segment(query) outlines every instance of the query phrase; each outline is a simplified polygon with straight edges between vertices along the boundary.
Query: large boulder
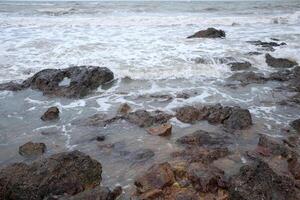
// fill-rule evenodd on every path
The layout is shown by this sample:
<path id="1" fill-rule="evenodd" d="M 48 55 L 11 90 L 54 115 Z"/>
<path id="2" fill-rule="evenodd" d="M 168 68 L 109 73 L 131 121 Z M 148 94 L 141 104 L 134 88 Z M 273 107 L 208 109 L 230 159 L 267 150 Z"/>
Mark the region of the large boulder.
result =
<path id="1" fill-rule="evenodd" d="M 214 28 L 207 28 L 209 29 L 199 31 L 190 36 L 186 37 L 189 38 L 224 38 L 226 35 L 224 31 L 222 30 L 218 30 Z"/>
<path id="2" fill-rule="evenodd" d="M 42 91 L 44 95 L 57 96 L 61 96 L 71 98 L 82 97 L 88 94 L 93 90 L 97 89 L 101 85 L 113 80 L 114 76 L 112 71 L 107 68 L 103 67 L 89 66 L 76 66 L 63 69 L 45 69 L 37 73 L 31 77 L 21 83 L 16 83 L 12 82 L 3 84 L 0 84 L 0 90 L 11 90 L 15 91 L 31 87 L 30 88 Z"/>
<path id="3" fill-rule="evenodd" d="M 229 183 L 229 192 L 231 200 L 252 200 L 256 199 L 275 200 L 293 200 L 298 199 L 296 196 L 295 185 L 294 181 L 290 178 L 288 176 L 280 175 L 275 172 L 270 168 L 268 164 L 262 161 L 258 160 L 248 165 L 241 167 L 238 174 L 231 177 Z"/>
<path id="4" fill-rule="evenodd" d="M 290 59 L 280 58 L 276 58 L 270 55 L 271 54 L 267 54 L 265 55 L 266 63 L 270 66 L 276 68 L 290 68 L 294 66 L 298 65 L 298 63 L 294 61 L 288 60 Z"/>
<path id="5" fill-rule="evenodd" d="M 28 142 L 19 147 L 19 154 L 26 157 L 30 157 L 39 156 L 43 154 L 46 150 L 46 145 L 43 143 L 38 143 Z"/>
<path id="6" fill-rule="evenodd" d="M 53 195 L 74 195 L 87 189 L 91 189 L 100 184 L 101 180 L 102 167 L 100 163 L 81 152 L 77 151 L 59 153 L 43 159 L 33 162 L 32 164 L 18 163 L 13 164 L 6 167 L 0 171 L 0 199 L 21 200 L 41 200 Z"/>

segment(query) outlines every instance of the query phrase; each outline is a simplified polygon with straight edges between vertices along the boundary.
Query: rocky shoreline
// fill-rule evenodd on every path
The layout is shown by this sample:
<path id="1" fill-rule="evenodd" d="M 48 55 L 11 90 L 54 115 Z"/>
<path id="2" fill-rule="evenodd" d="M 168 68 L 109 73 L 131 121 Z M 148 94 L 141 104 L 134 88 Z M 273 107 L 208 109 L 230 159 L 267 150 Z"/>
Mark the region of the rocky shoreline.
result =
<path id="1" fill-rule="evenodd" d="M 137 174 L 134 181 L 135 191 L 131 194 L 125 194 L 132 199 L 150 200 L 155 199 L 178 200 L 196 200 L 200 199 L 211 200 L 252 200 L 256 199 L 279 200 L 295 200 L 300 199 L 300 176 L 299 145 L 300 123 L 299 117 L 290 122 L 290 127 L 282 127 L 283 138 L 274 138 L 258 133 L 254 133 L 258 143 L 251 149 L 240 149 L 238 141 L 243 140 L 245 136 L 243 132 L 251 128 L 254 124 L 250 110 L 241 107 L 218 104 L 194 104 L 176 108 L 170 113 L 159 110 L 135 109 L 123 102 L 114 116 L 108 116 L 98 113 L 90 117 L 72 121 L 72 125 L 83 127 L 104 127 L 109 128 L 115 122 L 124 121 L 143 130 L 152 137 L 158 137 L 167 138 L 172 137 L 173 126 L 170 120 L 176 120 L 185 124 L 193 124 L 204 121 L 211 125 L 220 127 L 220 131 L 207 131 L 200 129 L 190 134 L 179 137 L 176 141 L 179 149 L 170 153 L 170 158 L 167 162 L 156 163 L 148 169 L 144 169 L 144 173 Z M 91 199 L 106 200 L 123 199 L 125 191 L 120 186 L 110 189 L 102 185 L 102 166 L 100 162 L 79 151 L 62 152 L 49 156 L 44 155 L 47 150 L 45 143 L 35 143 L 30 141 L 19 147 L 19 154 L 24 157 L 29 158 L 34 162 L 13 163 L 0 170 L 0 199 L 46 199 L 50 200 L 55 199 L 68 200 Z M 64 69 L 45 69 L 20 83 L 14 82 L 0 84 L 0 90 L 21 91 L 29 88 L 36 90 L 49 97 L 80 98 L 92 93 L 100 86 L 110 84 L 114 79 L 114 73 L 107 68 L 92 66 L 77 66 Z M 300 66 L 295 61 L 284 58 L 277 58 L 266 52 L 265 59 L 268 66 L 274 68 L 275 72 L 266 75 L 255 72 L 250 61 L 238 61 L 228 58 L 222 60 L 229 65 L 234 74 L 225 80 L 225 86 L 232 89 L 254 84 L 264 84 L 268 82 L 278 82 L 281 86 L 278 90 L 294 93 L 283 101 L 275 102 L 279 105 L 299 106 L 300 100 Z M 124 158 L 142 164 L 152 158 L 156 154 L 150 149 L 145 148 L 133 152 L 117 151 Z M 248 52 L 254 56 L 261 53 L 261 48 L 265 51 L 274 52 L 275 48 L 287 44 L 274 39 L 274 42 L 248 41 L 258 47 L 258 52 Z M 210 28 L 198 32 L 187 38 L 222 38 L 226 36 L 225 31 Z M 58 107 L 50 107 L 40 118 L 46 123 L 55 123 L 60 120 L 60 111 Z M 165 96 L 152 96 L 148 98 L 167 99 L 176 98 L 186 100 L 190 98 L 189 94 L 182 93 L 175 97 Z M 238 173 L 229 174 L 222 170 L 220 165 L 239 166 Z M 100 149 L 113 151 L 118 144 L 99 144 Z M 98 135 L 85 142 L 96 141 L 100 143 L 106 140 L 105 136 Z M 205 63 L 206 59 L 200 59 L 196 62 Z"/>

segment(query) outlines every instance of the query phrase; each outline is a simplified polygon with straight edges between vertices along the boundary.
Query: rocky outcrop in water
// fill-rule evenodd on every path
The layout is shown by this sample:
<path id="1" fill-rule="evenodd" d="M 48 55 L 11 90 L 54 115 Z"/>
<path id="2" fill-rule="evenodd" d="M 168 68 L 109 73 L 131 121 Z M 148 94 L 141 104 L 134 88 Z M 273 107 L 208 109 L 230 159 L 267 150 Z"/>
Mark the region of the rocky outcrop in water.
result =
<path id="1" fill-rule="evenodd" d="M 43 158 L 30 164 L 20 163 L 16 163 L 8 166 L 0 171 L 0 198 L 4 200 L 8 199 L 13 200 L 25 200 L 29 199 L 34 200 L 40 200 L 49 198 L 56 195 L 74 195 L 89 189 L 91 189 L 100 184 L 101 180 L 102 167 L 100 163 L 81 152 L 77 151 L 73 151 L 71 152 L 66 152 L 53 155 L 48 158 Z"/>
<path id="2" fill-rule="evenodd" d="M 59 113 L 60 113 L 58 108 L 56 107 L 51 107 L 42 115 L 41 119 L 44 121 L 49 121 L 54 120 L 59 118 Z"/>
<path id="3" fill-rule="evenodd" d="M 30 157 L 39 156 L 43 154 L 44 152 L 45 154 L 46 149 L 46 145 L 43 143 L 38 143 L 28 142 L 19 147 L 19 154 L 23 156 Z"/>
<path id="4" fill-rule="evenodd" d="M 251 71 L 252 72 L 239 72 L 234 74 L 228 78 L 227 77 L 228 86 L 236 86 L 238 85 L 245 86 L 249 84 L 260 84 L 264 83 L 268 80 L 264 75 L 260 73 L 256 73 Z"/>
<path id="5" fill-rule="evenodd" d="M 225 127 L 229 129 L 243 129 L 247 128 L 252 125 L 252 120 L 250 112 L 248 110 L 237 107 L 233 107 L 223 106 L 219 104 L 215 105 L 201 106 L 200 107 L 190 106 L 183 107 L 176 110 L 176 117 L 181 121 L 187 123 L 193 123 L 197 121 L 203 120 L 207 120 L 209 123 L 216 124 L 224 124 Z"/>
<path id="6" fill-rule="evenodd" d="M 10 90 L 15 91 L 24 89 L 29 88 L 36 90 L 42 91 L 44 95 L 55 96 L 59 96 L 71 98 L 79 98 L 84 96 L 88 94 L 92 91 L 96 89 L 101 85 L 113 80 L 114 76 L 112 71 L 107 68 L 103 67 L 89 66 L 78 66 L 62 69 L 45 69 L 37 73 L 31 77 L 21 83 L 17 83 L 11 82 L 3 84 L 0 84 L 0 90 Z"/>
<path id="7" fill-rule="evenodd" d="M 188 38 L 224 38 L 226 36 L 225 31 L 221 30 L 218 30 L 214 28 L 207 28 L 209 29 L 199 31 L 192 35 L 187 37 Z"/>
<path id="8" fill-rule="evenodd" d="M 233 72 L 234 71 L 246 70 L 250 68 L 252 66 L 250 62 L 244 61 L 246 62 L 232 62 L 228 64 Z"/>
<path id="9" fill-rule="evenodd" d="M 276 58 L 270 55 L 271 54 L 267 54 L 265 55 L 266 63 L 270 66 L 276 68 L 290 68 L 294 66 L 298 65 L 298 63 L 294 61 L 288 60 L 290 59 L 280 58 Z"/>

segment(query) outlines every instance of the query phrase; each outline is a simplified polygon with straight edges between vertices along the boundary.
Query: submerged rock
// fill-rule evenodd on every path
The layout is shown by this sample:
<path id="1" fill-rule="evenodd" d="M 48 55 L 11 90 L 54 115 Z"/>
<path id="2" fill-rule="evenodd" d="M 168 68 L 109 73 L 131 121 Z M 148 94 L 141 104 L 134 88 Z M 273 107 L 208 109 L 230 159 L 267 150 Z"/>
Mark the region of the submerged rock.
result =
<path id="1" fill-rule="evenodd" d="M 23 156 L 30 157 L 43 155 L 41 154 L 45 153 L 46 149 L 46 145 L 43 143 L 38 143 L 28 142 L 23 145 L 19 147 L 19 154 Z"/>
<path id="2" fill-rule="evenodd" d="M 229 192 L 231 200 L 245 200 L 264 199 L 269 200 L 273 199 L 280 200 L 293 200 L 298 199 L 296 196 L 295 185 L 294 181 L 290 178 L 286 176 L 278 174 L 271 169 L 268 164 L 262 161 L 257 161 L 253 163 L 242 167 L 241 166 L 239 174 L 231 177 L 229 183 Z"/>
<path id="3" fill-rule="evenodd" d="M 246 70 L 250 68 L 252 66 L 250 62 L 244 61 L 246 62 L 233 62 L 228 64 L 231 68 L 232 71 Z"/>
<path id="4" fill-rule="evenodd" d="M 290 123 L 290 126 L 294 128 L 299 134 L 300 132 L 300 119 L 297 119 L 293 121 Z"/>
<path id="5" fill-rule="evenodd" d="M 44 121 L 49 121 L 54 120 L 59 118 L 59 113 L 60 113 L 58 108 L 56 107 L 51 107 L 42 115 L 41 119 Z"/>
<path id="6" fill-rule="evenodd" d="M 172 125 L 170 124 L 162 124 L 162 125 L 155 127 L 154 127 L 147 129 L 147 132 L 152 135 L 159 136 L 167 136 L 171 135 L 172 129 Z"/>
<path id="7" fill-rule="evenodd" d="M 294 61 L 288 60 L 290 59 L 280 58 L 276 58 L 270 55 L 271 54 L 267 54 L 265 55 L 266 63 L 270 66 L 276 68 L 290 68 L 294 66 L 298 65 L 298 63 Z"/>
<path id="8" fill-rule="evenodd" d="M 101 180 L 102 167 L 100 163 L 81 152 L 77 151 L 73 151 L 71 152 L 59 153 L 32 163 L 33 164 L 16 163 L 8 166 L 0 171 L 0 197 L 4 199 L 19 200 L 25 200 L 29 199 L 34 200 L 41 200 L 46 198 L 51 195 L 74 195 L 83 191 L 94 187 L 100 184 Z"/>
<path id="9" fill-rule="evenodd" d="M 82 97 L 88 94 L 93 90 L 97 89 L 101 85 L 113 80 L 114 76 L 112 71 L 107 68 L 103 67 L 89 66 L 77 66 L 63 69 L 45 69 L 37 73 L 31 77 L 21 83 L 16 83 L 12 82 L 3 84 L 0 84 L 0 90 L 12 90 L 14 91 L 24 89 L 29 87 L 33 89 L 42 91 L 44 95 L 59 96 L 71 98 L 75 98 Z"/>
<path id="10" fill-rule="evenodd" d="M 218 30 L 214 28 L 207 28 L 209 29 L 199 31 L 192 35 L 187 37 L 188 38 L 224 38 L 226 35 L 224 31 L 222 30 Z"/>
<path id="11" fill-rule="evenodd" d="M 234 74 L 227 79 L 230 83 L 231 82 L 229 85 L 234 83 L 236 81 L 241 85 L 245 86 L 246 85 L 254 83 L 259 84 L 265 83 L 268 79 L 264 77 L 264 75 L 260 73 L 250 72 L 239 72 Z"/>

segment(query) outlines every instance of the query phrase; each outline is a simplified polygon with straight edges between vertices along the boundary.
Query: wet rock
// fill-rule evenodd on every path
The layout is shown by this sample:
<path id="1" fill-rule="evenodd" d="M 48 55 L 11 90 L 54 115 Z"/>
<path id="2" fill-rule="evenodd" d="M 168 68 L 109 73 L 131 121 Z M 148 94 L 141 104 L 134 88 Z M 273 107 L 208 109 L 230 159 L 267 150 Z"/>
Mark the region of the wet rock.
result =
<path id="1" fill-rule="evenodd" d="M 229 183 L 229 189 L 230 199 L 235 200 L 246 200 L 261 199 L 265 199 L 288 200 L 293 200 L 297 199 L 296 196 L 295 185 L 294 181 L 290 178 L 286 176 L 280 175 L 274 172 L 265 162 L 259 160 L 251 164 L 241 167 L 239 174 L 232 176 Z"/>
<path id="2" fill-rule="evenodd" d="M 175 181 L 174 175 L 170 164 L 168 163 L 163 163 L 161 164 L 157 164 L 153 165 L 150 169 L 148 169 L 146 173 L 136 178 L 135 183 L 134 183 L 137 188 L 137 192 L 142 193 L 147 192 L 156 189 L 162 189 L 168 186 L 171 186 Z"/>
<path id="3" fill-rule="evenodd" d="M 168 114 L 158 110 L 153 112 L 149 112 L 145 110 L 137 110 L 137 111 L 127 114 L 124 119 L 130 122 L 131 123 L 138 125 L 140 127 L 148 127 L 161 124 L 167 123 L 168 121 L 172 116 Z"/>
<path id="4" fill-rule="evenodd" d="M 228 64 L 231 68 L 232 71 L 246 70 L 250 68 L 252 66 L 250 62 L 244 61 L 246 62 L 233 62 Z"/>
<path id="5" fill-rule="evenodd" d="M 279 70 L 279 71 L 271 73 L 269 77 L 269 80 L 278 81 L 287 81 L 293 78 L 293 74 L 292 71 L 288 70 Z"/>
<path id="6" fill-rule="evenodd" d="M 114 200 L 118 198 L 118 196 L 120 196 L 122 192 L 122 188 L 121 187 L 117 187 L 112 191 L 107 187 L 97 186 L 96 188 L 88 190 L 85 191 L 73 196 L 61 198 L 58 199 L 61 200 Z"/>
<path id="7" fill-rule="evenodd" d="M 295 179 L 299 180 L 300 178 L 300 164 L 297 157 L 294 156 L 294 157 L 289 158 L 288 161 L 288 168 L 291 173 Z"/>
<path id="8" fill-rule="evenodd" d="M 19 147 L 19 154 L 23 156 L 29 157 L 38 156 L 43 155 L 41 154 L 45 153 L 46 149 L 46 145 L 43 143 L 38 143 L 28 142 Z"/>
<path id="9" fill-rule="evenodd" d="M 131 162 L 136 163 L 140 162 L 144 162 L 150 159 L 155 156 L 155 153 L 150 149 L 141 149 L 131 152 L 119 152 L 122 154 L 128 154 L 126 155 L 125 155 L 125 159 Z"/>
<path id="10" fill-rule="evenodd" d="M 300 119 L 295 119 L 297 120 L 292 121 L 290 124 L 291 127 L 295 129 L 299 134 L 300 132 Z"/>
<path id="11" fill-rule="evenodd" d="M 152 135 L 159 136 L 167 136 L 171 135 L 172 129 L 172 125 L 170 124 L 162 124 L 162 125 L 155 127 L 154 127 L 147 129 L 147 132 Z"/>
<path id="12" fill-rule="evenodd" d="M 247 43 L 253 44 L 253 45 L 265 47 L 276 47 L 286 45 L 286 43 L 282 42 L 283 43 L 269 42 L 265 42 L 258 40 L 256 41 L 247 41 Z"/>
<path id="13" fill-rule="evenodd" d="M 178 93 L 176 96 L 176 98 L 186 99 L 190 98 L 190 95 L 187 93 L 183 93 L 185 92 L 181 93 Z"/>
<path id="14" fill-rule="evenodd" d="M 185 123 L 193 123 L 199 120 L 201 120 L 200 118 L 200 114 L 199 110 L 196 109 L 192 106 L 184 106 L 186 107 L 182 107 L 176 110 L 176 118 L 181 121 Z"/>
<path id="15" fill-rule="evenodd" d="M 177 152 L 171 153 L 172 157 L 179 158 L 185 160 L 190 163 L 196 162 L 200 162 L 205 164 L 209 164 L 218 159 L 228 156 L 230 153 L 227 147 L 205 148 L 197 146 L 187 146 L 184 150 Z"/>
<path id="16" fill-rule="evenodd" d="M 56 107 L 51 107 L 42 115 L 41 119 L 44 121 L 49 121 L 54 120 L 59 118 L 59 113 L 60 113 L 58 108 Z"/>
<path id="17" fill-rule="evenodd" d="M 250 113 L 249 110 L 245 109 L 237 108 L 233 108 L 235 109 L 232 109 L 230 116 L 224 121 L 224 125 L 226 128 L 238 130 L 244 129 L 250 127 L 252 124 L 252 118 Z"/>
<path id="18" fill-rule="evenodd" d="M 83 191 L 94 187 L 100 184 L 102 169 L 101 164 L 82 153 L 78 151 L 74 151 L 70 152 L 60 153 L 51 156 L 48 158 L 44 158 L 29 165 L 22 163 L 16 163 L 8 166 L 0 171 L 0 196 L 5 199 L 20 200 L 26 199 L 37 200 L 41 200 L 46 198 L 51 195 L 74 195 Z"/>
<path id="19" fill-rule="evenodd" d="M 55 96 L 59 96 L 71 98 L 77 98 L 82 97 L 88 94 L 93 90 L 97 89 L 101 85 L 113 80 L 114 76 L 112 72 L 107 68 L 103 67 L 87 66 L 78 66 L 62 69 L 45 69 L 35 74 L 35 75 L 19 84 L 20 83 L 12 83 L 0 84 L 0 90 L 17 90 L 24 89 L 29 87 L 33 89 L 42 91 L 44 95 Z M 69 82 L 66 85 L 65 82 Z"/>
<path id="20" fill-rule="evenodd" d="M 293 61 L 283 58 L 276 58 L 270 55 L 271 54 L 267 54 L 265 55 L 266 63 L 270 66 L 276 68 L 290 68 L 294 66 L 299 65 L 294 61 Z"/>
<path id="21" fill-rule="evenodd" d="M 199 31 L 192 35 L 186 38 L 224 38 L 226 35 L 224 31 L 222 30 L 218 30 L 214 28 L 207 28 L 209 29 Z"/>
<path id="22" fill-rule="evenodd" d="M 126 103 L 122 103 L 124 104 L 121 104 L 118 110 L 118 114 L 124 115 L 129 113 L 131 111 L 131 107 Z"/>
<path id="23" fill-rule="evenodd" d="M 188 171 L 188 178 L 192 183 L 195 189 L 199 192 L 212 192 L 212 193 L 216 192 L 219 188 L 224 188 L 226 187 L 226 183 L 224 177 L 224 172 L 221 170 L 215 167 L 211 166 L 207 166 L 200 163 L 193 163 L 189 166 Z"/>
<path id="24" fill-rule="evenodd" d="M 212 132 L 207 132 L 202 130 L 198 130 L 191 134 L 181 137 L 175 141 L 178 142 L 176 143 L 186 146 L 196 146 L 215 147 L 223 147 L 229 144 L 231 144 L 231 138 L 228 136 L 224 136 L 224 135 Z"/>
<path id="25" fill-rule="evenodd" d="M 266 82 L 267 80 L 264 76 L 264 75 L 260 73 L 250 72 L 238 72 L 229 77 L 227 80 L 231 82 L 236 81 L 240 84 L 244 86 L 244 85 L 253 84 L 251 83 L 261 84 Z"/>
<path id="26" fill-rule="evenodd" d="M 249 52 L 245 55 L 249 55 L 251 56 L 254 55 L 252 56 L 261 55 L 264 53 L 253 51 L 255 52 Z"/>

